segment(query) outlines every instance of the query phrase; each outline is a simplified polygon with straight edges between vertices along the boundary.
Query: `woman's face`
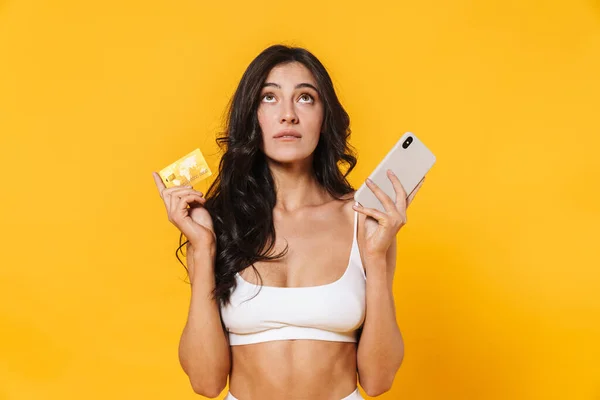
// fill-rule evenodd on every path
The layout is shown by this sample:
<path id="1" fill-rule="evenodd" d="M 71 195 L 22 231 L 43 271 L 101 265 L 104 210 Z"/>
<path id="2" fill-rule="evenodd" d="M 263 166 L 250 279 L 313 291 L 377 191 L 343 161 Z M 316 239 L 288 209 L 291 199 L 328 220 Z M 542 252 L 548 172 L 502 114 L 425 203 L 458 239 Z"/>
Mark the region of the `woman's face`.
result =
<path id="1" fill-rule="evenodd" d="M 281 163 L 290 163 L 304 160 L 310 157 L 318 144 L 323 120 L 323 105 L 317 90 L 317 84 L 312 74 L 303 64 L 295 62 L 275 66 L 270 72 L 261 90 L 258 118 L 262 133 L 262 150 L 268 158 Z"/>

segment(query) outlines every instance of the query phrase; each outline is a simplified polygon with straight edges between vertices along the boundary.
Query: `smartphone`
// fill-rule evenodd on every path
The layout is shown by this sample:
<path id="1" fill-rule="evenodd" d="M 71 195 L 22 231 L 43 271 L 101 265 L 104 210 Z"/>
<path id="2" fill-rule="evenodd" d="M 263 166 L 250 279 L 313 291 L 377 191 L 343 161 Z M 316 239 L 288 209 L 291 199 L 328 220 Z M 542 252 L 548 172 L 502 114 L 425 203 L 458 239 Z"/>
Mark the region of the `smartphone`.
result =
<path id="1" fill-rule="evenodd" d="M 377 166 L 369 177 L 378 186 L 395 202 L 396 200 L 396 194 L 391 181 L 387 175 L 387 170 L 391 169 L 399 179 L 408 197 L 432 167 L 436 161 L 435 155 L 411 132 L 406 132 L 400 138 L 394 146 Z M 377 209 L 385 213 L 383 205 L 364 182 L 355 193 L 354 199 L 364 207 Z"/>

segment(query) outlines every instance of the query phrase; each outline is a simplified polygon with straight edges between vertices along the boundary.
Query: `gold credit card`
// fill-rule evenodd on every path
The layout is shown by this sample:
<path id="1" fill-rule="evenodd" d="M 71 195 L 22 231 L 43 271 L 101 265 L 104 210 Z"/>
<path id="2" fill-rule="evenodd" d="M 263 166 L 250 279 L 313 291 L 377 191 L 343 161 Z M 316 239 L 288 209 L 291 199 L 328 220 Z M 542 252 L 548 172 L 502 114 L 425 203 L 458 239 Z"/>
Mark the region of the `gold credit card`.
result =
<path id="1" fill-rule="evenodd" d="M 212 174 L 200 150 L 196 148 L 195 150 L 173 163 L 159 172 L 160 175 L 166 187 L 192 185 L 208 177 Z"/>

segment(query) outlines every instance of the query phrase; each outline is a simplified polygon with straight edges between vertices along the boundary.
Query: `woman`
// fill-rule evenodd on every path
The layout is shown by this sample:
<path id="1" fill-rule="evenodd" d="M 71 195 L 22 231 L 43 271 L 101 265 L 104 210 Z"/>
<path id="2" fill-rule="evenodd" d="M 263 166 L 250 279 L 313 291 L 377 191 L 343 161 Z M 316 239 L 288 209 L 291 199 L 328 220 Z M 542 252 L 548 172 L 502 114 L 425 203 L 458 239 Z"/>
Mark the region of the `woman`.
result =
<path id="1" fill-rule="evenodd" d="M 406 221 L 406 209 L 416 189 L 408 200 L 398 179 L 389 173 L 398 200 L 394 202 L 371 182 L 366 183 L 385 206 L 386 213 L 364 208 L 352 201 L 354 190 L 346 178 L 357 162 L 346 140 L 350 135 L 348 115 L 337 98 L 329 75 L 318 59 L 304 49 L 276 45 L 268 48 L 255 58 L 245 72 L 231 102 L 225 134 L 217 140 L 225 150 L 217 177 L 205 196 L 190 186 L 166 189 L 157 173 L 153 174 L 171 221 L 187 239 L 186 261 L 192 290 L 188 319 L 180 340 L 180 362 L 195 392 L 210 398 L 217 397 L 229 381 L 228 399 L 250 400 L 279 399 L 361 399 L 356 378 L 369 396 L 377 396 L 389 390 L 403 358 L 403 340 L 397 325 L 392 287 L 396 256 L 396 234 Z M 339 168 L 340 162 L 347 167 L 344 174 Z"/>

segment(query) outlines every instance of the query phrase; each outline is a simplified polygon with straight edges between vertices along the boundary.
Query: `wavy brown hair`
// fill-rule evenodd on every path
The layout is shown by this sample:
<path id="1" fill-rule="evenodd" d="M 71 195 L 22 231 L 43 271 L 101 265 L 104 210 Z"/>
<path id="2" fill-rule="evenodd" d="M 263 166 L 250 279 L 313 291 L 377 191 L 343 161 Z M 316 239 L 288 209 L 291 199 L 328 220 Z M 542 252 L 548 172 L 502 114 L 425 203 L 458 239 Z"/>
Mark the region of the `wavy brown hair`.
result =
<path id="1" fill-rule="evenodd" d="M 215 286 L 212 298 L 219 299 L 221 306 L 229 303 L 231 290 L 236 287 L 235 274 L 252 265 L 262 284 L 260 275 L 254 266 L 254 262 L 278 259 L 286 255 L 287 247 L 279 254 L 269 256 L 275 244 L 275 233 L 272 212 L 276 202 L 276 193 L 273 179 L 264 154 L 260 149 L 262 136 L 257 114 L 262 86 L 273 67 L 286 63 L 299 62 L 311 71 L 316 81 L 319 95 L 323 102 L 324 117 L 319 141 L 313 155 L 313 169 L 316 180 L 336 199 L 340 199 L 354 190 L 346 178 L 356 165 L 354 149 L 347 143 L 351 133 L 349 117 L 337 97 L 330 76 L 320 61 L 306 49 L 281 45 L 274 45 L 265 49 L 249 64 L 229 104 L 224 133 L 217 138 L 217 143 L 224 153 L 220 161 L 217 175 L 207 192 L 205 206 L 212 218 L 217 239 L 217 250 L 215 264 Z M 177 257 L 181 263 L 178 254 L 187 243 L 181 234 Z"/>

